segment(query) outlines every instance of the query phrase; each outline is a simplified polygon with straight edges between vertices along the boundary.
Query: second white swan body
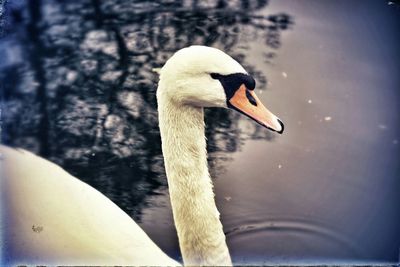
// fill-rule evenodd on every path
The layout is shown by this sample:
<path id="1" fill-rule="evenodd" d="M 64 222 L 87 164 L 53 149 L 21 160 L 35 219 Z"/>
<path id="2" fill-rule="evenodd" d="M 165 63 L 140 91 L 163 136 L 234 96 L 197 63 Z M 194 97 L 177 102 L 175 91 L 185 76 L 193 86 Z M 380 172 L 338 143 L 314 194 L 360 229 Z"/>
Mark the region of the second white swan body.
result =
<path id="1" fill-rule="evenodd" d="M 161 251 L 131 218 L 107 198 L 95 189 L 72 176 L 56 165 L 29 152 L 1 146 L 0 150 L 1 154 L 0 184 L 1 188 L 1 238 L 2 264 L 95 265 L 132 265 L 175 266 L 180 265 Z M 218 211 L 215 204 L 212 182 L 208 171 L 203 112 L 203 107 L 215 107 L 232 108 L 246 115 L 266 127 L 279 133 L 283 132 L 283 123 L 265 108 L 254 93 L 255 81 L 243 68 L 239 63 L 218 49 L 200 46 L 193 46 L 179 51 L 170 58 L 161 70 L 157 96 L 162 146 L 173 213 L 183 259 L 185 265 L 232 265 Z"/>

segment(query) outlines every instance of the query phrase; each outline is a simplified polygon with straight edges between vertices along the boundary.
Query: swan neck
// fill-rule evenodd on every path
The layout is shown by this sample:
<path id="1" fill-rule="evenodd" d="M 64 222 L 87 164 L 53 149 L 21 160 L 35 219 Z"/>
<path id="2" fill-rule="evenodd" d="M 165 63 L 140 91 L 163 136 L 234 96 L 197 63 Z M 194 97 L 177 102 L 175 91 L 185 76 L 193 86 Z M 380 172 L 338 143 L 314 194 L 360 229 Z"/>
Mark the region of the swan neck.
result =
<path id="1" fill-rule="evenodd" d="M 218 211 L 215 203 L 212 182 L 208 171 L 203 108 L 186 105 L 180 105 L 158 95 L 159 120 L 162 143 L 162 147 L 173 214 L 183 260 L 185 265 L 204 265 L 225 266 L 232 265 Z"/>

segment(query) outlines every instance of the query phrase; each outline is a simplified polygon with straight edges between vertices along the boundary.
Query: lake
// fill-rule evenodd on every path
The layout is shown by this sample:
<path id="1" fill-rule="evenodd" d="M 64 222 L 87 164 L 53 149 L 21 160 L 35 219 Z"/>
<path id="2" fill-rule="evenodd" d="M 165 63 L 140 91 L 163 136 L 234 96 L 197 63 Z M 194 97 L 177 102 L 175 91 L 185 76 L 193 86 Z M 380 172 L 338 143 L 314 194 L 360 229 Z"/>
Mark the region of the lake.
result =
<path id="1" fill-rule="evenodd" d="M 177 238 L 173 222 L 160 142 L 155 94 L 158 78 L 152 68 L 160 68 L 176 50 L 194 44 L 216 47 L 228 53 L 242 64 L 257 81 L 256 91 L 262 102 L 285 123 L 285 133 L 279 135 L 264 129 L 237 112 L 217 109 L 206 110 L 206 131 L 210 171 L 214 181 L 216 198 L 233 261 L 238 264 L 398 264 L 400 244 L 400 106 L 400 6 L 398 1 L 362 1 L 274 0 L 208 1 L 186 0 L 156 1 L 91 0 L 73 1 L 39 0 L 13 0 L 5 4 L 0 44 L 1 131 L 3 143 L 28 149 L 56 163 L 103 193 L 131 216 L 168 255 L 181 261 Z"/>

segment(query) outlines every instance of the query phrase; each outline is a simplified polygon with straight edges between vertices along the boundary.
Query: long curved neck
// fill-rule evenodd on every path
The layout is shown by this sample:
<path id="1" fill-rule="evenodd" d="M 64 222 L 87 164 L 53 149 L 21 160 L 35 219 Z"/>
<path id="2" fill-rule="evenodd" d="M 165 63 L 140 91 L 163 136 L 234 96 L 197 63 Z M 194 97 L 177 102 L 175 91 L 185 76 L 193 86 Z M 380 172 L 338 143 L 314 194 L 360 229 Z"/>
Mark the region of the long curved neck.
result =
<path id="1" fill-rule="evenodd" d="M 222 266 L 232 265 L 218 211 L 215 203 L 212 182 L 208 172 L 203 109 L 185 105 L 180 105 L 168 100 L 167 97 L 158 96 L 159 121 L 162 143 L 162 147 L 168 181 L 171 203 L 181 251 L 185 265 L 206 265 Z"/>

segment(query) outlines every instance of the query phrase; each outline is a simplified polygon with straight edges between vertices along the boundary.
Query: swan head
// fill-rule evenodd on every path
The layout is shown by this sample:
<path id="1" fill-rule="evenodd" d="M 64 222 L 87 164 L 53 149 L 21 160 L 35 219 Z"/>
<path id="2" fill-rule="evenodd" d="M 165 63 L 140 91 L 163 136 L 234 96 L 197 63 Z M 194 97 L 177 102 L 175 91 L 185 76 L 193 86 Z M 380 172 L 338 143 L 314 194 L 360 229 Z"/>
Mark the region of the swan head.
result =
<path id="1" fill-rule="evenodd" d="M 275 132 L 282 133 L 284 129 L 284 126 L 280 119 L 273 114 L 263 105 L 254 92 L 256 82 L 236 60 L 218 49 L 204 46 L 191 46 L 177 51 L 165 64 L 160 71 L 160 77 L 159 86 L 157 92 L 157 99 L 165 98 L 179 105 L 190 105 L 198 107 L 214 107 L 231 108 L 247 116 L 263 126 Z"/>

